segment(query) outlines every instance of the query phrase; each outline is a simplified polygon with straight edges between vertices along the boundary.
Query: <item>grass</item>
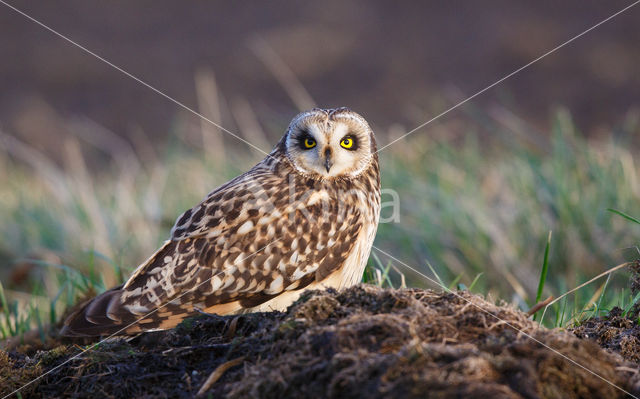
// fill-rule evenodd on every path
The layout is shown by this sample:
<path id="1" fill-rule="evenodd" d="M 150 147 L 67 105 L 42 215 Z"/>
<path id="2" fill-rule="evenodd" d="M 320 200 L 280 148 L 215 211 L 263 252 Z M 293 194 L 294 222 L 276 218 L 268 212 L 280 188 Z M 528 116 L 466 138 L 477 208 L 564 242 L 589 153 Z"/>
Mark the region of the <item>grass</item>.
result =
<path id="1" fill-rule="evenodd" d="M 393 187 L 400 193 L 402 214 L 401 225 L 382 225 L 378 234 L 377 245 L 395 254 L 402 254 L 404 260 L 413 265 L 424 264 L 425 257 L 443 281 L 451 281 L 461 274 L 464 284 L 482 271 L 486 275 L 476 285 L 476 291 L 512 301 L 525 310 L 535 302 L 544 258 L 543 250 L 550 229 L 554 232 L 546 264 L 546 283 L 543 287 L 544 294 L 558 296 L 610 267 L 638 257 L 638 226 L 609 212 L 607 208 L 636 210 L 640 193 L 639 165 L 634 160 L 633 127 L 602 139 L 585 140 L 577 131 L 567 111 L 559 110 L 553 120 L 551 138 L 532 144 L 523 133 L 506 129 L 497 122 L 487 122 L 484 128 L 489 134 L 470 129 L 451 139 L 456 123 L 445 124 L 395 150 L 397 157 L 387 157 L 383 172 L 384 186 Z M 621 272 L 613 276 L 601 301 L 603 311 L 621 301 L 618 288 L 626 290 L 623 298 L 629 299 L 628 274 Z M 558 323 L 568 322 L 574 312 L 581 312 L 597 288 L 585 287 L 582 297 L 569 298 L 566 309 L 574 309 Z M 409 285 L 423 284 L 418 278 L 408 280 Z"/>
<path id="2" fill-rule="evenodd" d="M 550 230 L 544 252 L 544 256 L 543 263 L 540 275 L 540 279 L 539 282 L 536 296 L 535 303 L 538 303 L 541 299 L 548 272 L 548 268 L 549 264 L 548 261 L 551 242 L 552 233 Z"/>
<path id="3" fill-rule="evenodd" d="M 448 120 L 417 133 L 381 153 L 383 188 L 396 190 L 400 200 L 400 222 L 381 224 L 375 243 L 451 288 L 466 289 L 506 300 L 526 310 L 546 295 L 558 296 L 611 266 L 638 257 L 639 222 L 624 211 L 636 212 L 640 197 L 640 166 L 635 159 L 633 138 L 639 127 L 632 118 L 604 139 L 583 139 L 566 111 L 558 110 L 551 122 L 551 137 L 531 134 L 532 128 L 522 123 L 506 127 L 502 119 L 471 112 L 471 117 Z M 202 199 L 209 190 L 253 165 L 261 156 L 245 149 L 219 151 L 234 162 L 221 162 L 221 156 L 212 156 L 210 134 L 219 134 L 203 127 L 200 137 L 191 123 L 178 121 L 165 145 L 152 144 L 138 137 L 129 144 L 90 123 L 83 128 L 92 133 L 67 136 L 62 156 L 56 160 L 27 143 L 0 132 L 0 266 L 1 294 L 0 333 L 2 337 L 17 335 L 30 328 L 45 329 L 47 323 L 54 323 L 66 308 L 88 292 L 98 293 L 120 282 L 166 238 L 176 216 Z M 604 314 L 615 305 L 627 309 L 639 299 L 629 293 L 629 274 L 621 270 L 597 285 L 591 284 L 551 306 L 541 322 L 562 327 L 588 316 Z M 384 286 L 430 286 L 407 270 L 372 256 L 365 280 Z M 287 122 L 284 116 L 277 125 L 256 127 L 256 122 L 237 121 L 237 126 L 250 126 L 251 133 L 241 131 L 243 136 L 274 144 Z M 223 143 L 228 139 L 220 136 L 214 142 Z M 246 107 L 241 115 L 252 113 Z"/>
<path id="4" fill-rule="evenodd" d="M 614 209 L 608 208 L 607 210 L 624 218 L 630 221 L 640 225 L 640 220 L 624 213 L 624 212 L 619 211 Z"/>
<path id="5" fill-rule="evenodd" d="M 535 301 L 534 303 L 539 303 L 542 298 L 542 296 L 548 272 L 549 263 L 548 261 L 549 257 L 549 253 L 551 244 L 552 233 L 550 230 L 544 252 L 543 264 L 542 265 Z M 537 318 L 537 313 L 534 313 L 533 318 L 535 321 Z"/>

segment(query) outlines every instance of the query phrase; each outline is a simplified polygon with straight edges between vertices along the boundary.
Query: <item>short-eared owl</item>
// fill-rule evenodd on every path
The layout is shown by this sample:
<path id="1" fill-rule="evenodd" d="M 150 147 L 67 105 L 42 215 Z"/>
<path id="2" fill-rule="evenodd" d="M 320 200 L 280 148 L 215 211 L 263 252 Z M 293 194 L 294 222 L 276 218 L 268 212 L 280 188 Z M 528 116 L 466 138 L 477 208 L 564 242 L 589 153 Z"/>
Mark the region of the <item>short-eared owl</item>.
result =
<path id="1" fill-rule="evenodd" d="M 170 239 L 135 271 L 125 284 L 109 290 L 86 303 L 66 320 L 62 334 L 69 335 L 133 334 L 144 331 L 168 329 L 200 310 L 221 315 L 250 311 L 282 310 L 292 303 L 305 289 L 331 287 L 338 289 L 358 283 L 362 277 L 378 224 L 380 207 L 380 184 L 377 151 L 373 132 L 362 117 L 346 108 L 333 109 L 315 109 L 300 114 L 293 119 L 285 134 L 268 156 L 248 171 L 211 192 L 202 202 L 179 217 L 172 230 Z"/>

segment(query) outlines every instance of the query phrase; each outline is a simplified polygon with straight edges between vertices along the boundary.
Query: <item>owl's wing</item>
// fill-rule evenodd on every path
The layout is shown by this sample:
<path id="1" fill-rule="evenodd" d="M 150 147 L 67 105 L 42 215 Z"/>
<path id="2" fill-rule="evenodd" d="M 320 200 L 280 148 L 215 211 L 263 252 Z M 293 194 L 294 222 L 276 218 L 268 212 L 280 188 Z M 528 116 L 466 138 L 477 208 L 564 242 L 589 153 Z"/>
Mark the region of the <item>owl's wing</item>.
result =
<path id="1" fill-rule="evenodd" d="M 245 220 L 257 211 L 269 212 L 273 211 L 273 195 L 278 195 L 279 190 L 283 189 L 282 178 L 274 174 L 271 170 L 263 168 L 258 165 L 248 172 L 235 178 L 214 190 L 199 204 L 183 213 L 177 220 L 171 231 L 171 240 L 177 241 L 202 235 L 218 235 L 222 232 Z"/>
<path id="2" fill-rule="evenodd" d="M 180 217 L 172 232 L 172 237 L 156 253 L 140 266 L 124 285 L 100 295 L 67 320 L 64 333 L 68 335 L 102 335 L 124 330 L 118 334 L 172 328 L 185 318 L 194 314 L 196 307 L 211 313 L 224 314 L 234 313 L 257 306 L 287 291 L 301 289 L 315 281 L 321 281 L 344 263 L 352 249 L 363 223 L 358 210 L 348 204 L 342 204 L 335 198 L 330 198 L 326 191 L 310 190 L 305 193 L 295 187 L 291 188 L 267 174 L 259 175 L 242 175 L 212 193 L 200 204 Z"/>

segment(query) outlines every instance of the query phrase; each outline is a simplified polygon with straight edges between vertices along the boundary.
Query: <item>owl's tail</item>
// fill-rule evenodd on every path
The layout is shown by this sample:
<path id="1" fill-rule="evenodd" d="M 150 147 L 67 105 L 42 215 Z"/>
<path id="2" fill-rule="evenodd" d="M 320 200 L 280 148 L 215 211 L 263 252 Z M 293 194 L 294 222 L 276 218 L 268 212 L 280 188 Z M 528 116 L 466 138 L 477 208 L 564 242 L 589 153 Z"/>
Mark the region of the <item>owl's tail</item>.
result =
<path id="1" fill-rule="evenodd" d="M 124 305 L 122 299 L 126 289 L 125 284 L 121 284 L 81 304 L 77 310 L 68 316 L 60 333 L 64 336 L 79 337 L 115 335 L 130 335 L 153 329 L 166 329 L 177 325 L 181 319 L 168 325 L 167 317 L 159 318 L 158 312 L 151 306 L 147 309 L 136 309 Z M 166 242 L 163 246 L 140 266 L 137 270 L 143 270 L 157 258 L 162 257 L 170 247 L 170 242 Z"/>
<path id="2" fill-rule="evenodd" d="M 85 302 L 65 320 L 64 325 L 60 333 L 61 335 L 75 337 L 109 335 L 132 335 L 143 331 L 167 329 L 174 327 L 183 319 L 189 316 L 184 309 L 178 310 L 166 305 L 162 313 L 158 313 L 158 308 L 153 306 L 141 309 L 133 308 L 124 304 L 122 299 L 126 289 L 124 283 L 111 289 Z M 155 259 L 166 254 L 166 250 L 172 250 L 169 241 L 146 261 L 142 264 L 138 270 L 143 270 L 147 266 L 153 263 Z"/>
<path id="3" fill-rule="evenodd" d="M 70 315 L 65 321 L 59 335 L 70 337 L 115 336 L 135 335 L 143 332 L 165 330 L 174 328 L 186 318 L 199 314 L 190 303 L 179 305 L 167 304 L 148 312 L 144 314 L 134 313 L 120 303 L 121 299 L 123 284 L 105 292 L 81 305 L 79 309 Z M 238 301 L 232 301 L 205 308 L 203 312 L 221 315 L 234 314 L 244 311 Z"/>
<path id="4" fill-rule="evenodd" d="M 152 271 L 162 267 L 168 267 L 166 258 L 176 259 L 170 266 L 180 270 L 181 266 L 178 259 L 182 258 L 176 249 L 179 242 L 167 241 L 160 249 L 138 267 L 127 283 L 113 288 L 84 303 L 65 320 L 61 335 L 74 337 L 116 335 L 132 335 L 147 331 L 165 330 L 175 327 L 186 318 L 197 314 L 196 306 L 204 312 L 222 315 L 243 311 L 244 307 L 240 300 L 233 300 L 215 295 L 206 296 L 197 290 L 196 279 L 192 279 L 193 284 L 186 288 L 182 287 L 172 292 L 170 297 L 165 289 L 157 290 L 162 286 L 157 278 L 158 273 Z M 270 297 L 258 296 L 262 303 Z M 155 296 L 153 301 L 149 300 L 151 293 Z M 210 270 L 205 276 L 211 276 Z"/>
<path id="5" fill-rule="evenodd" d="M 81 305 L 80 309 L 71 314 L 66 320 L 60 334 L 64 336 L 71 336 L 75 337 L 86 336 L 111 335 L 119 332 L 119 330 L 125 329 L 130 324 L 136 321 L 136 316 L 129 312 L 124 312 L 124 309 L 119 305 L 122 285 L 111 289 L 88 301 Z M 116 308 L 120 308 L 117 312 L 113 312 Z M 123 336 L 128 332 L 122 331 Z"/>
<path id="6" fill-rule="evenodd" d="M 144 314 L 134 313 L 121 303 L 122 290 L 123 284 L 105 292 L 81 305 L 80 309 L 71 314 L 65 321 L 60 333 L 61 335 L 71 337 L 83 337 L 112 335 L 116 336 L 133 335 L 147 331 L 165 330 L 175 327 L 186 318 L 198 314 L 192 309 L 188 310 L 179 306 L 164 306 L 161 311 L 157 308 Z"/>

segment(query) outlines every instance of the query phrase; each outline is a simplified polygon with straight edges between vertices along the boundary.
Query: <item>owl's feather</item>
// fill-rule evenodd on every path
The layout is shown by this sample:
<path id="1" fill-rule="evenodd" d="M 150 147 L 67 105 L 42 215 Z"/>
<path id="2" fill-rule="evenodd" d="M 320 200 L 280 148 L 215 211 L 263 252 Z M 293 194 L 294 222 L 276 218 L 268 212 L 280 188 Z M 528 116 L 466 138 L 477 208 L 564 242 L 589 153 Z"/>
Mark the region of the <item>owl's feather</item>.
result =
<path id="1" fill-rule="evenodd" d="M 211 192 L 202 202 L 179 217 L 167 242 L 135 271 L 125 284 L 107 291 L 86 304 L 66 321 L 63 334 L 76 335 L 132 334 L 143 331 L 172 328 L 185 318 L 196 314 L 197 309 L 216 314 L 228 314 L 257 309 L 280 309 L 290 303 L 305 288 L 327 285 L 338 288 L 355 283 L 360 279 L 373 239 L 380 205 L 379 176 L 376 155 L 367 170 L 359 178 L 339 179 L 320 179 L 316 176 L 300 174 L 285 155 L 285 140 L 281 140 L 270 156 L 249 171 Z"/>

